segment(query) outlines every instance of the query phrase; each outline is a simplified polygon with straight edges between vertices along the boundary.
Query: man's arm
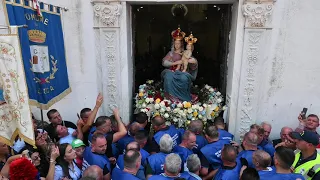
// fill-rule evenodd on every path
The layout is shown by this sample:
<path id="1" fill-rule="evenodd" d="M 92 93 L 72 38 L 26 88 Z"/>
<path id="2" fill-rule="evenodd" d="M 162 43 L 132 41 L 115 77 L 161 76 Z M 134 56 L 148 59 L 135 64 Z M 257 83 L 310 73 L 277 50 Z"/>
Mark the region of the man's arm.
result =
<path id="1" fill-rule="evenodd" d="M 122 138 L 127 134 L 127 131 L 122 121 L 121 120 L 119 113 L 119 111 L 116 107 L 114 110 L 113 108 L 113 112 L 116 120 L 118 124 L 118 127 L 119 131 L 113 134 L 113 142 L 116 142 Z"/>
<path id="2" fill-rule="evenodd" d="M 99 109 L 101 106 L 103 102 L 103 97 L 100 92 L 96 100 L 96 104 L 93 110 L 92 111 L 92 112 L 88 118 L 87 122 L 82 128 L 82 132 L 84 133 L 88 131 L 92 125 Z"/>
<path id="3" fill-rule="evenodd" d="M 83 140 L 83 133 L 81 128 L 82 126 L 82 122 L 80 121 L 78 121 L 77 126 L 77 138 Z"/>

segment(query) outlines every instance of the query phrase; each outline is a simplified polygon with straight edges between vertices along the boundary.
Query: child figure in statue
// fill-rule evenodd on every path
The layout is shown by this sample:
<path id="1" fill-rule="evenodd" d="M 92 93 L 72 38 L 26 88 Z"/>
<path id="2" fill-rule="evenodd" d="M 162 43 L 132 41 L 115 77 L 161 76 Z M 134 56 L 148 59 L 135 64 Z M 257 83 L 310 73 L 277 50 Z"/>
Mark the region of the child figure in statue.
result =
<path id="1" fill-rule="evenodd" d="M 181 65 L 177 65 L 176 71 L 177 70 L 181 70 L 182 72 L 186 72 L 188 67 L 188 62 L 192 55 L 193 50 L 194 48 L 193 44 L 197 42 L 197 38 L 194 38 L 192 33 L 187 37 L 185 37 L 185 42 L 187 42 L 186 50 L 181 53 L 182 57 L 182 59 L 181 59 L 183 63 Z"/>
<path id="2" fill-rule="evenodd" d="M 193 46 L 192 44 L 188 44 L 186 47 L 186 50 L 181 53 L 182 57 L 182 59 L 181 59 L 183 63 L 181 65 L 177 65 L 176 71 L 177 70 L 181 70 L 182 72 L 186 72 L 188 67 L 188 61 L 191 57 L 192 56 Z"/>

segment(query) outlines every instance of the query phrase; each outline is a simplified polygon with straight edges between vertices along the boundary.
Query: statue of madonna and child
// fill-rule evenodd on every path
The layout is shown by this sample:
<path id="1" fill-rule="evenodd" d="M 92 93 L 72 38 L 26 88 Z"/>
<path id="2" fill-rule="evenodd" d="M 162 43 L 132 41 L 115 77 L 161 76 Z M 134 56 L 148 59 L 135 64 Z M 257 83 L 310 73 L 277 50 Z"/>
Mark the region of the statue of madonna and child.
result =
<path id="1" fill-rule="evenodd" d="M 197 42 L 197 38 L 193 37 L 192 33 L 187 37 L 185 37 L 186 34 L 179 28 L 176 30 L 172 31 L 171 35 L 172 37 L 172 46 L 171 51 L 162 59 L 162 64 L 166 69 L 162 71 L 161 76 L 163 80 L 164 87 L 164 91 L 167 98 L 175 102 L 188 101 L 188 102 L 196 100 L 195 98 L 191 93 L 192 82 L 196 79 L 197 74 L 198 70 L 198 63 L 197 59 L 192 56 L 192 51 L 195 49 L 193 44 Z M 186 42 L 186 50 L 184 50 L 184 42 Z"/>

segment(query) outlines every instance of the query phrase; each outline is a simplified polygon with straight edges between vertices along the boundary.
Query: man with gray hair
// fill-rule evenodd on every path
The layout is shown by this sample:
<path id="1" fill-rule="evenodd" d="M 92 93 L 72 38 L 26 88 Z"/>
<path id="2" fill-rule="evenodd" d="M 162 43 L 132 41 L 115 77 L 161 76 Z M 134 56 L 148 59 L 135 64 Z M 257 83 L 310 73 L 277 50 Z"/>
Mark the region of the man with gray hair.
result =
<path id="1" fill-rule="evenodd" d="M 162 173 L 159 175 L 154 175 L 149 178 L 149 180 L 173 180 L 177 178 L 180 178 L 189 179 L 190 175 L 187 173 L 182 173 L 180 174 L 181 169 L 182 161 L 179 155 L 172 153 L 168 155 L 167 155 L 165 159 L 164 169 L 164 173 Z"/>
<path id="2" fill-rule="evenodd" d="M 192 120 L 188 127 L 188 130 L 192 132 L 196 135 L 196 144 L 194 148 L 193 147 L 193 152 L 196 154 L 200 155 L 200 149 L 209 143 L 207 142 L 206 138 L 203 135 L 203 122 L 200 120 L 194 120 L 193 122 Z"/>
<path id="3" fill-rule="evenodd" d="M 147 178 L 151 176 L 152 175 L 156 175 L 160 174 L 164 172 L 164 167 L 165 159 L 168 154 L 172 152 L 173 146 L 173 140 L 169 134 L 164 134 L 161 138 L 159 143 L 160 147 L 160 152 L 152 155 L 148 157 L 147 158 L 146 172 Z"/>
<path id="4" fill-rule="evenodd" d="M 91 165 L 93 166 L 89 166 L 83 173 L 83 177 L 94 178 L 92 179 L 98 180 L 102 180 L 103 178 L 103 173 L 102 169 L 99 166 L 95 165 Z"/>
<path id="5" fill-rule="evenodd" d="M 200 175 L 201 163 L 199 158 L 197 154 L 194 154 L 190 155 L 187 159 L 187 167 L 189 171 L 190 172 L 188 172 L 190 176 L 188 180 L 202 180 L 199 175 Z"/>
<path id="6" fill-rule="evenodd" d="M 270 142 L 269 137 L 269 136 L 271 132 L 272 128 L 271 124 L 270 124 L 267 122 L 263 122 L 262 121 L 261 126 L 264 130 L 264 139 L 268 141 L 269 142 Z"/>

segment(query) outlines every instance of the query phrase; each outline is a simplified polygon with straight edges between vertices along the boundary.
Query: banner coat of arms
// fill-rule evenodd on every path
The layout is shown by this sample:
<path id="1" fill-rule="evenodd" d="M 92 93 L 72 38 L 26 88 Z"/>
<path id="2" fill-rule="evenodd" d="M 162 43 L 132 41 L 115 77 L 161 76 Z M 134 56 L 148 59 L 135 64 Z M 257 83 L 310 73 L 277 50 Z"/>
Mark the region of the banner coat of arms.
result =
<path id="1" fill-rule="evenodd" d="M 45 10 L 43 2 L 39 4 L 40 6 L 42 16 L 39 16 L 39 14 L 27 0 L 21 0 L 13 2 L 9 0 L 5 0 L 5 6 L 7 13 L 8 22 L 11 26 L 16 25 L 27 25 L 27 28 L 19 28 L 19 34 L 22 54 L 22 58 L 24 62 L 24 67 L 29 95 L 29 103 L 42 109 L 45 110 L 49 109 L 52 105 L 60 100 L 70 93 L 71 89 L 69 84 L 65 51 L 64 42 L 61 19 L 61 10 L 59 7 L 49 6 Z"/>

